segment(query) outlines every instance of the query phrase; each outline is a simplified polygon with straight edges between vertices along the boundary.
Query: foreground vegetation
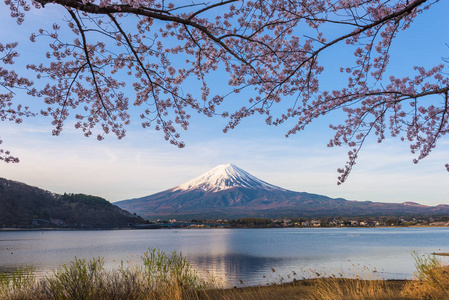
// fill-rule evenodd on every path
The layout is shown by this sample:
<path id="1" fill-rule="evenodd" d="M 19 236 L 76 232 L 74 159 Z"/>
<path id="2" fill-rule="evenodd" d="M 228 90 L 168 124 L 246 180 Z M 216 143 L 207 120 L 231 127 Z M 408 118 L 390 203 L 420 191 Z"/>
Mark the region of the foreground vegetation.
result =
<path id="1" fill-rule="evenodd" d="M 79 259 L 53 270 L 52 274 L 42 278 L 37 278 L 32 268 L 19 268 L 8 274 L 0 274 L 0 299 L 74 299 L 78 300 L 129 299 L 182 300 L 201 299 L 263 299 L 343 299 L 449 299 L 449 269 L 434 256 L 422 257 L 415 256 L 417 271 L 415 280 L 380 280 L 376 278 L 361 278 L 354 279 L 331 277 L 295 281 L 290 283 L 259 287 L 231 288 L 220 287 L 211 279 L 206 280 L 198 276 L 184 256 L 173 252 L 170 256 L 159 250 L 151 249 L 142 255 L 142 266 L 124 266 L 123 262 L 116 270 L 107 270 L 101 258 L 88 261 Z"/>
<path id="2" fill-rule="evenodd" d="M 28 268 L 17 270 L 11 273 L 0 276 L 0 299 L 102 299 L 183 299 L 188 299 L 196 297 L 197 292 L 207 288 L 205 281 L 194 272 L 186 258 L 174 252 L 169 256 L 160 250 L 151 249 L 142 255 L 142 266 L 124 266 L 123 262 L 117 270 L 105 270 L 103 258 L 88 260 L 76 259 L 68 265 L 64 265 L 54 270 L 52 274 L 43 278 L 37 279 L 32 269 Z"/>

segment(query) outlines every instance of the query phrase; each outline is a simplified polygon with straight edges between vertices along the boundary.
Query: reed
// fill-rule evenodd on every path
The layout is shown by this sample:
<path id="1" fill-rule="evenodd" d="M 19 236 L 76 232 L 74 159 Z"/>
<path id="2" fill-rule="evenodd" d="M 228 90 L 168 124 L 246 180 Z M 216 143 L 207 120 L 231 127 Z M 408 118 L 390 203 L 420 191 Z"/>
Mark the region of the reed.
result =
<path id="1" fill-rule="evenodd" d="M 33 267 L 26 266 L 22 266 L 14 269 L 10 272 L 8 274 L 4 273 L 0 273 L 0 299 L 9 299 L 12 295 L 16 295 L 13 297 L 19 297 L 16 299 L 25 299 L 24 297 L 29 293 L 30 287 L 34 286 L 36 282 L 35 271 Z"/>
<path id="2" fill-rule="evenodd" d="M 88 261 L 76 258 L 69 265 L 63 265 L 52 271 L 51 275 L 37 280 L 34 274 L 33 270 L 20 268 L 7 275 L 3 273 L 0 277 L 0 299 L 23 300 L 32 299 L 41 300 L 54 299 L 95 300 L 144 300 L 151 299 L 160 300 L 193 299 L 198 298 L 198 291 L 206 289 L 206 284 L 194 271 L 185 257 L 175 252 L 170 255 L 156 249 L 149 249 L 142 257 L 142 264 L 138 266 L 133 265 L 125 267 L 123 261 L 118 269 L 112 270 L 105 270 L 103 258 L 98 258 Z"/>
<path id="3" fill-rule="evenodd" d="M 449 299 L 449 266 L 445 265 L 441 260 L 434 255 L 430 254 L 426 256 L 420 256 L 415 253 L 414 255 L 415 259 L 416 272 L 415 273 L 415 279 L 405 286 L 403 294 L 414 298 L 412 299 Z"/>
<path id="4" fill-rule="evenodd" d="M 205 299 L 210 300 L 220 299 L 227 300 L 256 300 L 287 299 L 323 300 L 332 299 L 363 300 L 390 299 L 394 300 L 411 299 L 449 299 L 449 268 L 434 256 L 416 257 L 416 279 L 409 281 L 397 281 L 381 280 L 372 272 L 365 268 L 351 278 L 347 278 L 315 272 L 319 278 L 298 280 L 288 283 L 279 282 L 273 285 L 239 288 L 228 288 L 218 287 L 215 281 L 201 279 L 184 256 L 175 252 L 168 255 L 159 250 L 150 249 L 141 256 L 142 264 L 125 266 L 123 262 L 114 270 L 105 270 L 103 258 L 99 258 L 88 260 L 75 258 L 70 264 L 58 267 L 49 275 L 42 278 L 37 278 L 32 267 L 18 268 L 9 274 L 0 274 L 0 299 L 21 300 L 35 299 L 112 300 L 201 300 Z"/>
<path id="5" fill-rule="evenodd" d="M 399 289 L 395 289 L 388 281 L 375 279 L 374 280 L 366 279 L 330 278 L 323 279 L 318 279 L 311 290 L 309 291 L 307 299 L 325 300 L 329 299 L 330 300 L 358 300 L 391 299 L 411 299 L 402 295 L 401 290 Z"/>

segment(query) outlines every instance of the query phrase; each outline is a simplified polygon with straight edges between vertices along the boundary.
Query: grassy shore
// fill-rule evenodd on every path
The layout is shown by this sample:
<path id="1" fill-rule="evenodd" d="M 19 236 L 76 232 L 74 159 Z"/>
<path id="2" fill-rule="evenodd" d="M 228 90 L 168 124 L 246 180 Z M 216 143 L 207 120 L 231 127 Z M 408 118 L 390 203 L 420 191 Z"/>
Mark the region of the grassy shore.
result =
<path id="1" fill-rule="evenodd" d="M 220 287 L 213 279 L 205 280 L 197 275 L 185 257 L 175 252 L 169 255 L 157 250 L 151 249 L 142 256 L 142 265 L 127 267 L 123 265 L 114 270 L 105 270 L 102 258 L 87 261 L 76 259 L 68 265 L 64 265 L 54 270 L 52 274 L 42 278 L 37 278 L 32 268 L 18 269 L 9 274 L 0 274 L 0 299 L 54 299 L 127 300 L 145 300 L 149 299 L 174 300 L 207 299 L 240 300 L 303 299 L 311 300 L 377 299 L 449 299 L 449 270 L 436 256 L 416 257 L 416 278 L 412 280 L 403 280 L 353 279 L 332 277 L 302 280 L 287 283 L 256 287 L 232 288 Z"/>
<path id="2" fill-rule="evenodd" d="M 302 299 L 306 300 L 319 299 L 327 299 L 331 300 L 346 299 L 413 299 L 403 294 L 403 290 L 411 281 L 399 280 L 377 281 L 353 279 L 339 278 L 323 278 L 319 279 L 313 279 L 301 280 L 289 283 L 266 286 L 228 289 L 214 289 L 201 292 L 197 299 L 249 300 L 272 300 L 281 299 L 285 300 Z"/>

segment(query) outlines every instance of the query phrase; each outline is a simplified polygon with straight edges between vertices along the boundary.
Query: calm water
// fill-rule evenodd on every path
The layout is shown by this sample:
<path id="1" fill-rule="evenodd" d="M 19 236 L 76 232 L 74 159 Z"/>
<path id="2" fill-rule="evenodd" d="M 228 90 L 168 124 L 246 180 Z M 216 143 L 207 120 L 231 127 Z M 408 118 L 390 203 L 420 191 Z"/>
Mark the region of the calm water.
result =
<path id="1" fill-rule="evenodd" d="M 363 273 L 362 268 L 367 266 L 382 278 L 395 279 L 411 278 L 414 268 L 413 251 L 420 255 L 435 252 L 449 252 L 449 228 L 341 228 L 315 229 L 292 228 L 290 229 L 184 229 L 89 231 L 0 231 L 0 271 L 8 271 L 16 266 L 27 265 L 34 266 L 38 272 L 45 273 L 59 265 L 69 263 L 74 257 L 81 258 L 104 257 L 107 267 L 113 267 L 123 261 L 139 264 L 141 255 L 149 248 L 158 248 L 166 252 L 178 251 L 187 257 L 199 272 L 206 270 L 211 274 L 233 285 L 242 285 L 264 284 L 281 278 L 288 279 L 316 276 L 314 272 L 332 274 L 344 273 L 348 277 L 355 273 Z"/>

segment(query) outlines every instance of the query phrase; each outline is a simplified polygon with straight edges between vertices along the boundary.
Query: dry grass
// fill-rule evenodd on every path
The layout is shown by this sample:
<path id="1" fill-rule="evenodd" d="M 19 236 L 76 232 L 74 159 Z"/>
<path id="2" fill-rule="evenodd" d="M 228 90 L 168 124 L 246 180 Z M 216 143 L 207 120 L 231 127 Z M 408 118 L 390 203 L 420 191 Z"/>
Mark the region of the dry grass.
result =
<path id="1" fill-rule="evenodd" d="M 199 299 L 224 300 L 257 300 L 280 299 L 306 299 L 304 296 L 310 287 L 306 284 L 302 284 L 306 282 L 301 280 L 301 284 L 298 283 L 280 284 L 268 286 L 262 286 L 238 288 L 220 289 L 212 289 L 206 290 L 199 294 Z"/>
<path id="2" fill-rule="evenodd" d="M 405 287 L 403 291 L 404 295 L 411 297 L 414 299 L 449 299 L 449 266 L 443 264 L 436 256 L 432 255 L 421 257 L 415 254 L 415 264 L 417 270 L 415 274 L 416 278 L 407 285 Z"/>
<path id="3" fill-rule="evenodd" d="M 354 279 L 321 278 L 323 279 L 311 279 L 278 285 L 228 289 L 223 289 L 207 290 L 200 294 L 200 299 L 227 300 L 273 300 L 277 299 L 288 300 L 298 299 L 302 300 L 323 299 L 411 299 L 402 295 L 402 289 L 406 282 L 401 280 L 397 281 L 384 281 L 381 285 L 384 290 L 381 289 L 374 292 L 365 292 L 363 289 L 367 287 L 366 282 Z M 340 293 L 337 291 L 345 291 L 345 294 Z M 372 286 L 377 287 L 377 282 Z"/>
<path id="4" fill-rule="evenodd" d="M 333 300 L 344 300 L 349 299 L 354 300 L 389 299 L 410 299 L 402 295 L 401 289 L 404 283 L 399 282 L 391 282 L 383 280 L 365 280 L 357 279 L 335 278 L 329 278 L 327 279 L 322 279 L 318 280 L 316 285 L 309 291 L 308 299 Z"/>
<path id="5" fill-rule="evenodd" d="M 266 300 L 276 299 L 333 300 L 343 299 L 347 300 L 420 299 L 449 299 L 449 268 L 445 266 L 434 256 L 420 258 L 416 256 L 416 279 L 411 281 L 399 280 L 380 280 L 364 270 L 364 276 L 356 274 L 353 279 L 331 276 L 325 278 L 309 279 L 267 286 L 239 288 L 218 288 L 198 277 L 184 257 L 176 252 L 169 256 L 160 251 L 151 249 L 142 256 L 143 265 L 139 267 L 121 267 L 111 271 L 105 270 L 102 258 L 89 261 L 76 259 L 71 263 L 54 270 L 52 275 L 37 280 L 31 268 L 17 270 L 9 274 L 0 274 L 0 299 L 44 299 L 109 300 L 120 299 L 145 300 L 149 299 L 162 300 Z"/>

